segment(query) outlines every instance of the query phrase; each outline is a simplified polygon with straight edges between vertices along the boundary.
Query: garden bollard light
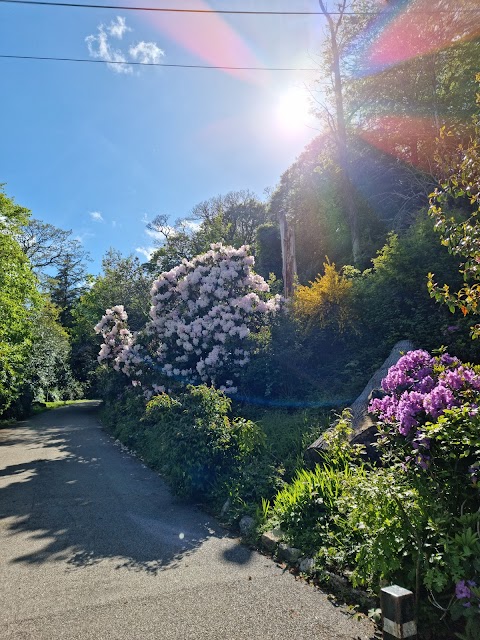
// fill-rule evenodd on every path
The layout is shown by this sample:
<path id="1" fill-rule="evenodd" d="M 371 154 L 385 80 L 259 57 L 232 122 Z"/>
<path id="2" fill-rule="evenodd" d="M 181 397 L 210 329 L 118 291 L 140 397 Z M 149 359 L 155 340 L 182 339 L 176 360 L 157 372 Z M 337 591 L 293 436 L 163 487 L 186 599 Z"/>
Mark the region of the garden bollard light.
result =
<path id="1" fill-rule="evenodd" d="M 381 588 L 380 599 L 383 622 L 383 640 L 413 639 L 417 633 L 414 611 L 414 596 L 412 592 L 397 585 Z"/>

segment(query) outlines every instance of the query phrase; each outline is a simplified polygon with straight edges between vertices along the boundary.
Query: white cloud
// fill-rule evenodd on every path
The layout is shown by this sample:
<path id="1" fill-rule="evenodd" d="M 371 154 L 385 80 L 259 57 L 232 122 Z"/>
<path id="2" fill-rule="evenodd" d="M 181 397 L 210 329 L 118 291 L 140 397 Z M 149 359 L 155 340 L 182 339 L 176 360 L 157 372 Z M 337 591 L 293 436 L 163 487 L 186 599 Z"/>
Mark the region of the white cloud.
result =
<path id="1" fill-rule="evenodd" d="M 118 15 L 115 20 L 112 20 L 110 24 L 107 28 L 108 33 L 113 37 L 120 39 L 122 39 L 125 33 L 132 30 L 131 28 L 126 26 L 126 19 Z"/>
<path id="2" fill-rule="evenodd" d="M 185 227 L 193 232 L 197 232 L 200 230 L 201 224 L 200 222 L 190 221 L 185 221 L 184 224 Z"/>
<path id="3" fill-rule="evenodd" d="M 86 231 L 82 231 L 76 235 L 76 236 L 72 239 L 77 241 L 81 244 L 84 244 L 86 240 L 90 238 L 94 238 L 95 234 L 89 231 L 84 230 Z"/>
<path id="4" fill-rule="evenodd" d="M 97 211 L 92 211 L 94 212 L 90 212 L 89 214 L 92 220 L 96 222 L 104 222 L 104 219 L 101 213 Z"/>
<path id="5" fill-rule="evenodd" d="M 126 19 L 118 15 L 109 25 L 99 24 L 97 28 L 97 33 L 89 35 L 85 38 L 89 54 L 92 58 L 106 61 L 110 69 L 119 74 L 133 74 L 133 68 L 128 64 L 128 60 L 145 64 L 158 63 L 165 54 L 156 43 L 141 41 L 135 44 L 131 44 L 125 51 L 116 47 L 111 44 L 110 38 L 115 38 L 121 41 L 126 33 L 133 30 L 126 25 Z"/>
<path id="6" fill-rule="evenodd" d="M 150 259 L 152 255 L 155 250 L 155 247 L 149 246 L 147 247 L 138 247 L 137 246 L 136 251 L 141 254 L 144 255 L 147 260 L 151 260 Z"/>
<path id="7" fill-rule="evenodd" d="M 158 47 L 156 43 L 142 41 L 129 47 L 129 53 L 133 60 L 146 64 L 159 63 L 161 59 L 165 54 L 163 50 Z"/>
<path id="8" fill-rule="evenodd" d="M 159 231 L 151 229 L 145 229 L 145 233 L 150 237 L 156 240 L 163 242 L 166 236 L 176 235 L 176 230 L 173 226 L 165 225 L 165 226 L 159 227 Z"/>
<path id="9" fill-rule="evenodd" d="M 96 59 L 100 59 L 114 63 L 108 65 L 114 72 L 128 74 L 132 73 L 132 68 L 125 64 L 126 58 L 120 50 L 117 50 L 112 47 L 109 42 L 107 33 L 103 24 L 102 24 L 97 27 L 97 35 L 90 35 L 85 38 L 90 56 Z"/>

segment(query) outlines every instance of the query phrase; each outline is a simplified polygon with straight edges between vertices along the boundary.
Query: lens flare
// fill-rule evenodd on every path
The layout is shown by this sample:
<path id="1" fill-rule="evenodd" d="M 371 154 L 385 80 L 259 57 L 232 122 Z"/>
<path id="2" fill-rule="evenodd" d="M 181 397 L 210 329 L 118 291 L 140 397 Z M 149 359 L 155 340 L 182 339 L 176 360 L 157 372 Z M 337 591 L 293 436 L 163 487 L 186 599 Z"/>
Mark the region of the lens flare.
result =
<path id="1" fill-rule="evenodd" d="M 201 14 L 178 14 L 155 13 L 148 17 L 149 22 L 175 42 L 200 59 L 207 65 L 227 67 L 258 67 L 264 66 L 247 43 L 222 16 L 215 13 Z M 263 82 L 261 73 L 244 70 L 225 69 L 225 72 L 245 81 L 256 83 Z M 204 0 L 194 0 L 189 8 L 195 9 L 210 10 L 211 6 Z"/>
<path id="2" fill-rule="evenodd" d="M 372 119 L 356 134 L 371 145 L 386 153 L 412 165 L 421 170 L 427 171 L 431 170 L 431 163 L 435 148 L 435 142 L 438 135 L 438 128 L 431 118 L 389 115 Z"/>
<path id="3" fill-rule="evenodd" d="M 480 35 L 480 6 L 477 0 L 400 0 L 385 9 L 379 16 L 372 21 L 367 29 L 352 46 L 351 51 L 360 61 L 355 72 L 359 77 L 373 74 L 416 57 L 427 55 L 448 47 L 474 39 Z"/>

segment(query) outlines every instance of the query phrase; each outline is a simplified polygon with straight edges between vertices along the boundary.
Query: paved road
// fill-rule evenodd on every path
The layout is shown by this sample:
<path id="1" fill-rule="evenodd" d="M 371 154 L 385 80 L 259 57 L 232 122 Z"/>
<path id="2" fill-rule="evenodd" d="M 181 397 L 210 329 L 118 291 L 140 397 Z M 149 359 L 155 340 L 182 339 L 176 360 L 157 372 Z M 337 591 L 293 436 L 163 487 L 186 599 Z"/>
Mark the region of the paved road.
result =
<path id="1" fill-rule="evenodd" d="M 110 639 L 172 639 L 176 640 L 257 639 L 368 640 L 374 636 L 369 621 L 357 622 L 332 605 L 324 594 L 281 570 L 274 562 L 246 548 L 197 508 L 176 503 L 159 477 L 121 449 L 101 429 L 95 417 L 96 402 L 87 402 L 41 414 L 14 428 L 0 429 L 0 636 L 1 640 Z"/>

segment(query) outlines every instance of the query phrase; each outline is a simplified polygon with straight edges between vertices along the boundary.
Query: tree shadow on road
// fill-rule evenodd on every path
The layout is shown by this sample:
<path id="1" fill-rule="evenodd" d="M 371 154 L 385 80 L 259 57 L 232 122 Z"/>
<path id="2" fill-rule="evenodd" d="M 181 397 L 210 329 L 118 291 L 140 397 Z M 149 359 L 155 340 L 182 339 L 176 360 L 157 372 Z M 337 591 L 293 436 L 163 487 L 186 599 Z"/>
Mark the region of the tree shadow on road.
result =
<path id="1" fill-rule="evenodd" d="M 0 518 L 7 533 L 5 551 L 9 562 L 34 564 L 64 562 L 70 571 L 94 565 L 106 560 L 113 561 L 115 568 L 125 568 L 155 574 L 162 570 L 175 568 L 183 557 L 192 553 L 211 536 L 223 537 L 227 534 L 212 520 L 195 507 L 179 503 L 173 499 L 162 480 L 154 473 L 113 443 L 96 422 L 91 406 L 87 403 L 42 414 L 12 431 L 15 444 L 6 448 L 0 447 Z"/>

